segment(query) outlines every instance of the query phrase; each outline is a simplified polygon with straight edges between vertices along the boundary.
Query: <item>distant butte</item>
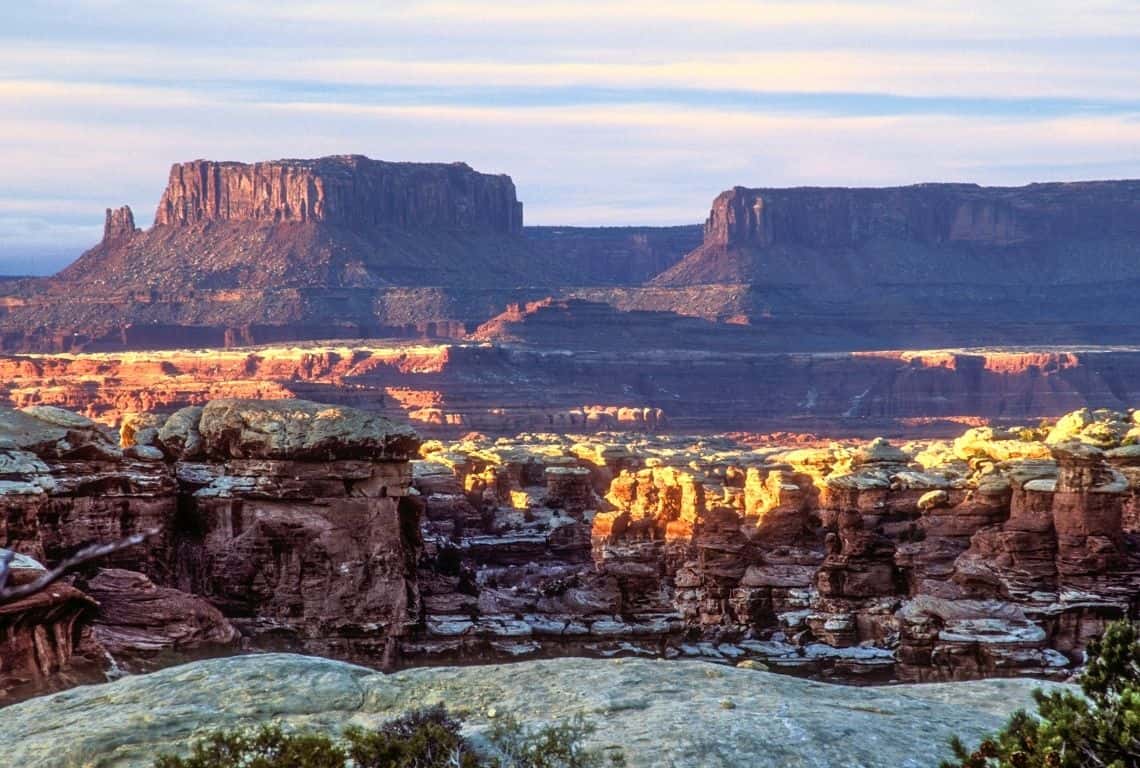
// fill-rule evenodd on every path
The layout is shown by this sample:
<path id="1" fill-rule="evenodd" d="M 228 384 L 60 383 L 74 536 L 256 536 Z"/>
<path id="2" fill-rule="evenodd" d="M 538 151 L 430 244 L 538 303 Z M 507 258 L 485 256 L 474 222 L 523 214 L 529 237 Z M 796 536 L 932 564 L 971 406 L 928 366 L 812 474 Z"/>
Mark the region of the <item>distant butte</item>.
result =
<path id="1" fill-rule="evenodd" d="M 1140 181 L 1101 181 L 1091 182 L 1033 184 L 1021 187 L 983 187 L 967 184 L 926 184 L 889 188 L 831 188 L 749 189 L 738 186 L 717 196 L 705 224 L 703 245 L 652 281 L 657 285 L 688 285 L 696 283 L 751 282 L 769 285 L 811 282 L 826 287 L 895 283 L 951 283 L 1044 284 L 1095 279 L 1095 271 L 1125 269 L 1129 279 L 1140 276 Z"/>
<path id="2" fill-rule="evenodd" d="M 928 184 L 882 189 L 828 188 L 760 189 L 736 187 L 716 197 L 704 227 L 523 227 L 523 206 L 509 175 L 480 173 L 464 163 L 395 163 L 347 156 L 251 163 L 198 160 L 174 165 L 150 229 L 138 230 L 129 207 L 107 210 L 103 240 L 55 277 L 0 284 L 0 352 L 53 352 L 237 346 L 335 338 L 464 338 L 511 306 L 551 299 L 547 308 L 510 321 L 512 337 L 541 345 L 555 316 L 573 320 L 574 334 L 560 330 L 562 347 L 588 349 L 623 343 L 649 348 L 694 347 L 723 352 L 738 348 L 783 352 L 947 347 L 969 345 L 1135 344 L 1134 303 L 1140 284 L 1140 181 L 1055 183 L 1003 189 L 964 184 Z M 654 325 L 670 329 L 657 336 L 647 332 Z"/>

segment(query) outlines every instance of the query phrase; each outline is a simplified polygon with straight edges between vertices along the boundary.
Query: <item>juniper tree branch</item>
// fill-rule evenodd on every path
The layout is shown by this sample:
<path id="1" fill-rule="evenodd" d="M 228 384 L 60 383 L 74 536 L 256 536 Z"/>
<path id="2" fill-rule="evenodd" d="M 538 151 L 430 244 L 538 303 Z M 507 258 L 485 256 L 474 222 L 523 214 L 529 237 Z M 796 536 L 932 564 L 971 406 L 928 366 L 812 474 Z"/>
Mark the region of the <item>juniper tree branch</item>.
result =
<path id="1" fill-rule="evenodd" d="M 71 571 L 83 565 L 139 544 L 158 533 L 158 529 L 151 529 L 114 542 L 90 545 L 80 550 L 31 582 L 20 586 L 8 587 L 7 583 L 10 573 L 10 565 L 16 553 L 7 550 L 0 551 L 0 604 L 17 600 L 41 591 Z"/>

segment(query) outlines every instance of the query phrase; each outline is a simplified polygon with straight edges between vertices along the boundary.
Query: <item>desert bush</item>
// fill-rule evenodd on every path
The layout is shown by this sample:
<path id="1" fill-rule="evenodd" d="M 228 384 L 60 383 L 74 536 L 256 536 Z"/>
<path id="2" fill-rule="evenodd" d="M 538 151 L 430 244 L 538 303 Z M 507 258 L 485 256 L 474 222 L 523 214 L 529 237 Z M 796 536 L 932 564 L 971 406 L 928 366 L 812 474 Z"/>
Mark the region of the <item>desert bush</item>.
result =
<path id="1" fill-rule="evenodd" d="M 596 731 L 596 726 L 579 715 L 568 721 L 559 724 L 528 727 L 521 724 L 515 717 L 507 716 L 497 721 L 490 734 L 489 740 L 499 754 L 501 762 L 492 764 L 503 768 L 603 768 L 608 765 L 617 768 L 627 765 L 621 749 L 605 750 L 586 748 L 583 743 L 586 738 Z"/>
<path id="2" fill-rule="evenodd" d="M 314 733 L 286 733 L 278 725 L 265 725 L 253 732 L 237 730 L 216 732 L 195 743 L 188 758 L 166 755 L 159 756 L 154 763 L 155 768 L 283 768 L 288 765 L 297 768 L 344 768 L 347 754 L 326 735 Z"/>
<path id="3" fill-rule="evenodd" d="M 581 716 L 564 723 L 527 728 L 511 717 L 500 719 L 490 733 L 493 755 L 481 756 L 460 733 L 461 723 L 440 706 L 416 710 L 370 731 L 350 725 L 339 740 L 318 732 L 286 732 L 278 725 L 264 725 L 255 730 L 218 730 L 195 742 L 188 757 L 160 755 L 153 768 L 534 768 L 617 768 L 626 764 L 621 750 L 588 750 L 581 742 L 596 729 Z"/>
<path id="4" fill-rule="evenodd" d="M 1110 624 L 1101 640 L 1090 643 L 1088 650 L 1089 661 L 1079 680 L 1083 696 L 1068 690 L 1034 691 L 1037 713 L 1016 712 L 1002 731 L 983 740 L 975 750 L 970 750 L 957 738 L 951 743 L 956 759 L 941 764 L 945 768 L 1140 768 L 1140 649 L 1135 630 L 1129 622 L 1122 621 Z"/>
<path id="5" fill-rule="evenodd" d="M 479 768 L 483 765 L 460 733 L 460 722 L 448 714 L 444 707 L 438 706 L 413 711 L 372 731 L 350 726 L 345 732 L 349 754 L 356 768 Z"/>

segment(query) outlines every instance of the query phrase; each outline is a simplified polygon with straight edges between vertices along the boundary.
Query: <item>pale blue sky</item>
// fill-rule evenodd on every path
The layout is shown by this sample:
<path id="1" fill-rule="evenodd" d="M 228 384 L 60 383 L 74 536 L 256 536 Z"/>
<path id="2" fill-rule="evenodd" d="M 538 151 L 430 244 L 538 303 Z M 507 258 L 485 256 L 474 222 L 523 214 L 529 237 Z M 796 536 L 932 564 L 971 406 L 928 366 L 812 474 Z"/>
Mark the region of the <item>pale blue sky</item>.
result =
<path id="1" fill-rule="evenodd" d="M 1140 177 L 1140 4 L 1132 0 L 1072 2 L 814 2 L 680 2 L 669 0 L 546 2 L 264 2 L 225 0 L 150 2 L 75 1 L 3 3 L 0 15 L 0 272 L 52 272 L 99 238 L 104 207 L 130 203 L 141 226 L 148 226 L 171 163 L 201 157 L 246 161 L 357 152 L 388 160 L 467 161 L 480 170 L 512 174 L 530 224 L 665 224 L 699 222 L 716 193 L 735 184 L 772 186 L 802 184 L 879 185 L 941 180 L 1016 185 L 1037 180 Z"/>

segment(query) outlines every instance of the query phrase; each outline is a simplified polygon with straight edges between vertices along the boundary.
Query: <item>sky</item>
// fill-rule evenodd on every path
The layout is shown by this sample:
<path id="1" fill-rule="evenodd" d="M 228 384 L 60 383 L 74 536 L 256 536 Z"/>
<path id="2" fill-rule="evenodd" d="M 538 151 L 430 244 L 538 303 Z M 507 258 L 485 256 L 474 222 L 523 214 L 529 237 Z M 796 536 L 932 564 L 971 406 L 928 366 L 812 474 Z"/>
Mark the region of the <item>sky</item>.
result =
<path id="1" fill-rule="evenodd" d="M 354 153 L 387 160 L 465 161 L 478 170 L 512 175 L 529 224 L 593 225 L 697 223 L 717 193 L 732 186 L 848 185 L 873 186 L 939 181 L 1016 185 L 1034 181 L 1140 177 L 1140 2 L 1129 0 L 884 1 L 574 0 L 267 2 L 260 0 L 120 1 L 110 0 L 0 2 L 0 273 L 53 273 L 100 239 L 105 208 L 129 203 L 140 226 L 149 226 L 172 163 L 199 158 L 248 161 Z"/>

